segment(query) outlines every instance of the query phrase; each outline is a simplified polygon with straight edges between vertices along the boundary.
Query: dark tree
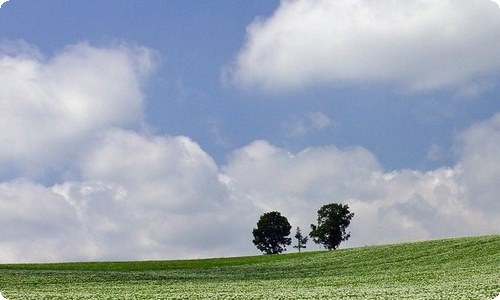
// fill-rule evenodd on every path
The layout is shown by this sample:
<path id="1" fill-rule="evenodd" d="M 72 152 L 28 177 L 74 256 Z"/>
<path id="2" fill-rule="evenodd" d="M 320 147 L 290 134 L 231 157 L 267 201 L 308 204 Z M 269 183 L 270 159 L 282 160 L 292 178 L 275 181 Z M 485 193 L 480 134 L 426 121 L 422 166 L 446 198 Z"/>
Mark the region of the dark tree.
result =
<path id="1" fill-rule="evenodd" d="M 318 212 L 317 226 L 312 224 L 311 225 L 311 231 L 310 236 L 315 243 L 322 244 L 327 249 L 331 250 L 337 248 L 342 241 L 346 241 L 351 236 L 346 231 L 354 214 L 349 211 L 348 205 L 344 205 L 333 203 L 332 204 L 324 205 Z"/>
<path id="2" fill-rule="evenodd" d="M 279 212 L 269 212 L 262 215 L 257 223 L 257 228 L 253 228 L 254 243 L 258 249 L 267 254 L 278 254 L 286 250 L 285 247 L 291 244 L 291 238 L 289 238 L 291 227 L 286 217 L 282 216 Z"/>
<path id="3" fill-rule="evenodd" d="M 308 236 L 304 237 L 302 236 L 301 231 L 299 227 L 297 227 L 296 232 L 295 238 L 297 239 L 297 245 L 296 245 L 292 247 L 298 249 L 299 253 L 301 252 L 301 249 L 305 249 L 306 248 L 306 244 L 308 240 Z"/>

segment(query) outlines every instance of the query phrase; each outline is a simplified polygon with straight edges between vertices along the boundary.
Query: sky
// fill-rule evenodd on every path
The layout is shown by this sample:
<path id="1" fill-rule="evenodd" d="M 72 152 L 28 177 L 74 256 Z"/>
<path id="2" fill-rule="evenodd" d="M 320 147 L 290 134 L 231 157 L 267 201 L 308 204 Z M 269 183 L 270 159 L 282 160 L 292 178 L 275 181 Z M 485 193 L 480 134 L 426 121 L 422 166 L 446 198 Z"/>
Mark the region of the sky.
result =
<path id="1" fill-rule="evenodd" d="M 258 254 L 250 235 L 261 213 L 278 210 L 307 235 L 320 207 L 329 203 L 347 203 L 354 215 L 350 228 L 351 238 L 341 246 L 350 247 L 452 237 L 500 233 L 500 41 L 500 7 L 497 0 L 390 0 L 172 1 L 10 0 L 0 7 L 0 262 L 29 262 L 201 258 Z M 321 249 L 310 242 L 307 250 Z"/>

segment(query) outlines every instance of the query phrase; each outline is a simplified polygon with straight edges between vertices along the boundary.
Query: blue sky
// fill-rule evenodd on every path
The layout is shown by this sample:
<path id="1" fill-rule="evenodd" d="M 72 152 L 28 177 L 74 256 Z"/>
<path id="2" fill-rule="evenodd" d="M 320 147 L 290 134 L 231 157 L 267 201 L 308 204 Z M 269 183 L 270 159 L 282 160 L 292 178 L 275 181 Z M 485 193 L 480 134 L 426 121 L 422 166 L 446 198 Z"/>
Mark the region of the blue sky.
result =
<path id="1" fill-rule="evenodd" d="M 404 3 L 389 1 L 175 1 L 37 1 L 9 0 L 0 9 L 0 124 L 0 207 L 12 213 L 1 223 L 6 240 L 0 241 L 0 260 L 10 261 L 168 258 L 255 254 L 249 234 L 261 212 L 279 209 L 293 224 L 307 230 L 320 206 L 330 202 L 348 203 L 355 213 L 350 246 L 473 234 L 499 233 L 498 181 L 500 177 L 499 129 L 500 91 L 500 9 L 494 0 L 429 1 L 420 0 Z M 35 253 L 24 250 L 28 246 L 47 250 Z"/>

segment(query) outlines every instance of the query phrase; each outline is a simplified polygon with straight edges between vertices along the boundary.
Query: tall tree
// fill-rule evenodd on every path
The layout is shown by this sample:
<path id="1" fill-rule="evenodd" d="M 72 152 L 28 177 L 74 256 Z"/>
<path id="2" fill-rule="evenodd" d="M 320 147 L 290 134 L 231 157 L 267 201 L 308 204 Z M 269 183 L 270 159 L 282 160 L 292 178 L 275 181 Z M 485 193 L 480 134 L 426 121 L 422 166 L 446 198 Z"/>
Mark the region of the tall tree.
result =
<path id="1" fill-rule="evenodd" d="M 291 227 L 286 217 L 282 216 L 279 212 L 274 211 L 265 213 L 262 215 L 257 223 L 257 228 L 253 228 L 254 243 L 258 249 L 267 254 L 278 254 L 286 250 L 285 247 L 291 244 L 291 238 L 289 238 Z"/>
<path id="2" fill-rule="evenodd" d="M 302 236 L 301 231 L 299 227 L 296 228 L 296 233 L 295 237 L 297 240 L 297 245 L 296 245 L 292 247 L 298 249 L 299 253 L 301 252 L 301 249 L 305 249 L 306 248 L 306 244 L 308 240 L 308 237 L 306 236 Z"/>
<path id="3" fill-rule="evenodd" d="M 330 250 L 338 248 L 341 242 L 349 239 L 350 235 L 346 230 L 349 225 L 352 218 L 355 215 L 349 211 L 348 205 L 345 205 L 334 203 L 322 206 L 318 212 L 317 225 L 311 224 L 311 231 L 310 236 L 315 243 L 322 244 L 325 248 Z"/>

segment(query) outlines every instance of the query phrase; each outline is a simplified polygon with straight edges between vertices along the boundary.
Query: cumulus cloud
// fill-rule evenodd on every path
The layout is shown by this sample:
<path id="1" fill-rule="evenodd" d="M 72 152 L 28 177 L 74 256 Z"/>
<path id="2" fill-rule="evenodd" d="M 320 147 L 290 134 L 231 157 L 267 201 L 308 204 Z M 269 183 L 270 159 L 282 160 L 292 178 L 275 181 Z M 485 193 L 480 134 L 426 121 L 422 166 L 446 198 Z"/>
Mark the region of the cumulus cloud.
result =
<path id="1" fill-rule="evenodd" d="M 4 4 L 9 1 L 7 0 L 0 0 L 0 9 L 3 5 Z"/>
<path id="2" fill-rule="evenodd" d="M 121 130 L 115 130 L 106 134 L 98 145 L 87 154 L 81 165 L 81 172 L 84 179 L 95 180 L 117 184 L 131 189 L 128 196 L 133 199 L 141 199 L 141 205 L 149 207 L 153 209 L 158 208 L 168 209 L 171 213 L 196 213 L 218 203 L 226 198 L 224 189 L 221 188 L 218 177 L 218 168 L 212 158 L 190 139 L 182 136 L 174 137 L 148 136 Z"/>
<path id="3" fill-rule="evenodd" d="M 51 58 L 46 58 L 36 49 L 22 42 L 4 44 L 0 48 L 0 139 L 2 143 L 0 150 L 0 167 L 18 175 L 28 171 L 32 174 L 58 166 L 79 150 L 97 132 L 113 126 L 137 126 L 142 121 L 143 99 L 141 88 L 141 80 L 153 67 L 152 51 L 138 47 L 116 46 L 101 48 L 93 47 L 85 43 L 70 46 Z"/>
<path id="4" fill-rule="evenodd" d="M 497 54 L 500 50 L 500 44 L 495 37 L 500 35 L 500 9 L 492 0 L 461 1 L 442 0 L 395 1 L 391 0 L 376 1 L 362 0 L 319 0 L 315 1 L 301 0 L 283 0 L 273 15 L 266 19 L 258 18 L 247 27 L 247 38 L 232 67 L 228 67 L 226 75 L 236 84 L 246 87 L 256 86 L 269 90 L 278 90 L 303 87 L 319 84 L 359 82 L 395 84 L 412 91 L 461 86 L 477 85 L 477 81 L 500 70 L 500 59 Z"/>
<path id="5" fill-rule="evenodd" d="M 456 165 L 424 172 L 412 170 L 385 171 L 372 153 L 361 147 L 341 149 L 334 146 L 316 147 L 293 153 L 264 141 L 256 141 L 233 152 L 225 166 L 217 166 L 211 157 L 189 138 L 150 135 L 122 129 L 108 130 L 78 162 L 82 181 L 66 181 L 49 188 L 28 180 L 14 180 L 0 184 L 0 208 L 4 216 L 0 222 L 3 238 L 0 242 L 0 257 L 1 261 L 119 259 L 149 259 L 238 255 L 257 252 L 251 244 L 251 230 L 262 212 L 277 210 L 289 218 L 290 222 L 306 231 L 314 221 L 319 207 L 329 202 L 348 203 L 355 215 L 351 227 L 352 237 L 348 245 L 353 246 L 464 235 L 494 233 L 500 226 L 497 198 L 500 175 L 493 166 L 500 164 L 496 145 L 500 132 L 497 115 L 466 130 L 459 138 L 460 160 Z M 484 163 L 475 159 L 480 156 L 487 158 Z"/>
<path id="6" fill-rule="evenodd" d="M 224 170 L 239 198 L 245 198 L 259 207 L 260 211 L 279 210 L 294 223 L 306 228 L 313 222 L 317 210 L 326 203 L 337 202 L 349 204 L 356 215 L 352 224 L 352 245 L 358 245 L 493 232 L 500 226 L 498 215 L 490 214 L 488 208 L 475 205 L 482 201 L 493 206 L 497 205 L 496 199 L 485 197 L 480 200 L 475 199 L 482 196 L 467 192 L 468 188 L 476 188 L 477 184 L 468 178 L 477 176 L 476 169 L 464 169 L 461 165 L 451 168 L 442 168 L 427 172 L 411 170 L 402 170 L 390 173 L 385 172 L 371 153 L 360 147 L 341 150 L 333 146 L 318 148 L 313 148 L 297 153 L 291 153 L 262 141 L 258 141 L 237 151 Z M 498 189 L 492 185 L 485 187 L 484 193 L 498 193 Z M 495 173 L 491 181 L 498 181 L 500 177 Z M 470 139 L 466 143 L 474 143 Z"/>
<path id="7" fill-rule="evenodd" d="M 461 180 L 468 198 L 472 205 L 479 207 L 485 211 L 497 216 L 500 211 L 500 202 L 498 198 L 499 193 L 498 188 L 498 183 L 500 179 L 500 169 L 498 168 L 500 160 L 500 152 L 499 148 L 500 142 L 500 113 L 496 113 L 491 119 L 476 124 L 464 132 L 460 135 L 458 147 L 461 154 L 460 168 L 464 169 Z"/>
<path id="8" fill-rule="evenodd" d="M 96 47 L 83 43 L 68 47 L 48 59 L 34 47 L 22 42 L 0 44 L 0 156 L 1 175 L 0 205 L 6 217 L 2 219 L 1 261 L 38 261 L 152 258 L 222 255 L 241 252 L 241 241 L 245 236 L 227 232 L 241 232 L 241 216 L 246 209 L 231 202 L 223 179 L 214 161 L 193 141 L 187 137 L 167 137 L 140 133 L 144 101 L 141 89 L 142 80 L 154 67 L 154 53 L 148 49 L 123 45 Z M 40 174 L 54 167 L 60 168 L 61 173 L 51 176 L 51 181 L 63 181 L 51 186 L 45 186 L 37 183 Z"/>
<path id="9" fill-rule="evenodd" d="M 85 246 L 78 243 L 79 231 L 79 225 L 74 211 L 62 197 L 58 196 L 45 187 L 29 180 L 17 180 L 0 183 L 0 210 L 2 214 L 0 225 L 2 237 L 0 244 L 0 261 L 9 262 L 23 261 L 28 259 L 40 261 L 66 259 L 85 256 Z"/>
<path id="10" fill-rule="evenodd" d="M 210 256 L 225 256 L 236 253 L 244 253 L 248 246 L 248 228 L 254 220 L 244 215 L 253 210 L 252 205 L 234 201 L 227 188 L 226 180 L 212 159 L 195 142 L 184 136 L 173 137 L 151 136 L 131 131 L 115 129 L 103 134 L 93 147 L 78 163 L 82 181 L 67 181 L 48 187 L 26 180 L 16 180 L 0 184 L 0 208 L 4 216 L 0 222 L 3 238 L 0 242 L 0 261 L 35 261 L 172 258 Z"/>
<path id="11" fill-rule="evenodd" d="M 83 44 L 71 46 L 51 58 L 46 58 L 36 49 L 25 44 L 3 45 L 0 52 L 0 165 L 3 170 L 15 170 L 0 181 L 0 234 L 0 261 L 39 261 L 172 258 L 234 255 L 256 253 L 251 241 L 251 229 L 264 211 L 278 210 L 306 232 L 321 205 L 333 202 L 348 203 L 356 215 L 353 221 L 351 246 L 458 235 L 490 233 L 500 228 L 498 201 L 500 174 L 495 166 L 500 165 L 500 114 L 473 126 L 458 136 L 457 145 L 459 155 L 457 165 L 424 172 L 413 170 L 385 171 L 371 152 L 361 147 L 339 148 L 335 146 L 313 147 L 294 153 L 261 140 L 235 150 L 221 167 L 190 137 L 154 135 L 140 130 L 143 107 L 141 81 L 153 66 L 150 50 L 124 46 L 98 48 Z M 42 185 L 31 170 L 39 168 L 42 172 L 65 159 L 73 174 L 55 177 L 58 183 Z M 303 119 L 311 130 L 322 130 L 331 126 L 332 120 L 318 112 L 305 115 Z"/>
<path id="12" fill-rule="evenodd" d="M 61 195 L 75 208 L 96 252 L 94 257 L 115 259 L 180 257 L 193 256 L 206 256 L 218 254 L 227 254 L 241 237 L 227 232 L 228 227 L 232 226 L 232 230 L 241 229 L 238 221 L 240 208 L 229 201 L 229 196 L 215 163 L 195 142 L 184 136 L 173 137 L 151 136 L 123 130 L 112 130 L 103 136 L 93 150 L 86 154 L 81 163 L 81 173 L 86 182 L 67 182 L 54 187 L 54 191 Z"/>

